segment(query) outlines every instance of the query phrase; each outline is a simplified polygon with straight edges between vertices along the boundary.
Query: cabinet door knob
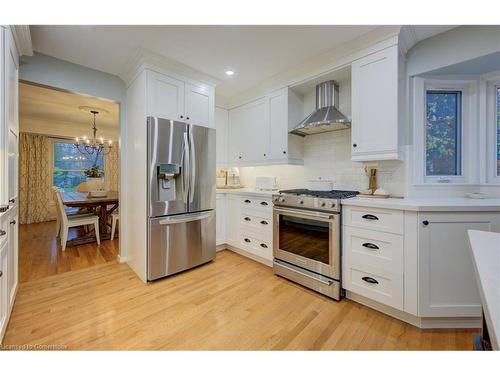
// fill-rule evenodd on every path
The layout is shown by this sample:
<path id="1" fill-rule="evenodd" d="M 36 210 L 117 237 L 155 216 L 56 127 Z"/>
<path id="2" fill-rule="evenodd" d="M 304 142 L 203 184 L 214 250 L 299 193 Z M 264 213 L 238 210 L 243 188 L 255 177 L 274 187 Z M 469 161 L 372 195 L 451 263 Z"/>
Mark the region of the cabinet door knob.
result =
<path id="1" fill-rule="evenodd" d="M 14 225 L 15 223 L 16 225 L 16 220 L 12 220 L 11 222 L 10 220 L 10 224 Z"/>
<path id="2" fill-rule="evenodd" d="M 0 236 L 2 236 L 6 235 L 7 232 L 3 230 L 0 230 Z"/>
<path id="3" fill-rule="evenodd" d="M 243 240 L 248 243 L 252 242 L 249 240 L 251 239 L 246 238 Z"/>
<path id="4" fill-rule="evenodd" d="M 263 220 L 259 222 L 263 225 L 268 225 L 268 222 L 264 220 Z"/>
<path id="5" fill-rule="evenodd" d="M 189 118 L 191 117 L 186 117 L 187 120 L 191 119 Z"/>
<path id="6" fill-rule="evenodd" d="M 355 142 L 353 145 L 354 148 L 358 146 L 357 145 Z"/>
<path id="7" fill-rule="evenodd" d="M 251 203 L 251 201 L 247 199 L 246 200 L 245 198 L 244 203 Z"/>
<path id="8" fill-rule="evenodd" d="M 184 118 L 182 114 L 180 117 L 182 120 Z"/>
<path id="9" fill-rule="evenodd" d="M 3 275 L 3 271 L 0 270 L 0 277 L 4 276 Z"/>
<path id="10" fill-rule="evenodd" d="M 243 156 L 238 156 L 239 159 L 243 158 L 241 157 Z"/>
<path id="11" fill-rule="evenodd" d="M 9 203 L 15 204 L 13 203 L 15 203 L 15 199 L 13 198 L 11 199 L 9 199 Z"/>
<path id="12" fill-rule="evenodd" d="M 374 284 L 378 284 L 378 281 L 375 279 L 371 277 L 362 277 L 362 280 L 369 283 Z"/>
<path id="13" fill-rule="evenodd" d="M 284 150 L 283 153 L 284 154 L 288 153 Z"/>
<path id="14" fill-rule="evenodd" d="M 425 226 L 428 226 L 429 225 L 429 221 L 425 220 L 421 223 Z"/>
<path id="15" fill-rule="evenodd" d="M 247 217 L 245 217 L 244 220 L 247 221 L 251 221 L 251 218 Z"/>

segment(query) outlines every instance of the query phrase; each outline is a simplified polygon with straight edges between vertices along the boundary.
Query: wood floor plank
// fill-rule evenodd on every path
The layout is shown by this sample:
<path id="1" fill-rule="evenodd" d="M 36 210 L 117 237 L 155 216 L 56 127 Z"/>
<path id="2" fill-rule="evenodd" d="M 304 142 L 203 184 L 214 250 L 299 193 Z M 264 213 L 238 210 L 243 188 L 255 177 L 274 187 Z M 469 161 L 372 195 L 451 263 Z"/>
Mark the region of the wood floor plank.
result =
<path id="1" fill-rule="evenodd" d="M 360 349 L 364 350 L 471 349 L 472 330 L 421 330 L 349 300 L 336 302 L 273 274 L 270 268 L 229 251 L 218 252 L 216 261 L 189 271 L 148 284 L 142 283 L 127 265 L 109 262 L 20 283 L 18 295 L 4 341 L 6 345 L 40 344 L 51 345 L 62 345 L 68 349 L 83 350 L 115 350 L 120 349 L 141 350 L 333 350 Z"/>

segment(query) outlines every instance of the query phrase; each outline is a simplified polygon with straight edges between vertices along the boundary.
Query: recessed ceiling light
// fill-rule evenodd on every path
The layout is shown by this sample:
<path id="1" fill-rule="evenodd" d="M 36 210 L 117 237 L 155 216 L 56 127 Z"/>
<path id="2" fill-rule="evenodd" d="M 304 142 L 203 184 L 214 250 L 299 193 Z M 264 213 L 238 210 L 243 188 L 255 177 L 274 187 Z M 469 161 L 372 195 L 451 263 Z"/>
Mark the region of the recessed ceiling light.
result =
<path id="1" fill-rule="evenodd" d="M 232 70 L 226 70 L 225 73 L 227 76 L 232 76 L 236 73 Z"/>

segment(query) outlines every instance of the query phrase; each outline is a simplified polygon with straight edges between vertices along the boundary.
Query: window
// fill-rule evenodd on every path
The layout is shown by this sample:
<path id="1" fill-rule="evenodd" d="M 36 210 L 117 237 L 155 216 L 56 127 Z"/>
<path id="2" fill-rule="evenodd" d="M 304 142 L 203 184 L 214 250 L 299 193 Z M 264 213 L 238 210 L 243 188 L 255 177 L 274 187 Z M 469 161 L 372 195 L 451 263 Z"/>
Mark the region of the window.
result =
<path id="1" fill-rule="evenodd" d="M 413 186 L 433 186 L 450 184 L 461 185 L 468 185 L 477 183 L 480 172 L 477 145 L 479 144 L 480 126 L 478 118 L 479 108 L 478 92 L 479 86 L 479 79 L 451 79 L 414 77 L 412 81 L 413 87 L 412 105 L 413 123 L 413 153 L 414 157 L 412 165 Z"/>
<path id="2" fill-rule="evenodd" d="M 104 159 L 101 153 L 96 157 L 86 157 L 79 152 L 72 143 L 68 143 L 56 141 L 54 142 L 53 175 L 53 185 L 58 187 L 64 191 L 69 192 L 75 191 L 78 185 L 86 181 L 86 177 L 83 173 L 84 170 L 96 165 L 102 170 L 104 170 Z"/>
<path id="3" fill-rule="evenodd" d="M 448 91 L 426 90 L 426 115 L 425 140 L 426 176 L 461 176 L 461 106 L 462 96 L 461 91 Z"/>

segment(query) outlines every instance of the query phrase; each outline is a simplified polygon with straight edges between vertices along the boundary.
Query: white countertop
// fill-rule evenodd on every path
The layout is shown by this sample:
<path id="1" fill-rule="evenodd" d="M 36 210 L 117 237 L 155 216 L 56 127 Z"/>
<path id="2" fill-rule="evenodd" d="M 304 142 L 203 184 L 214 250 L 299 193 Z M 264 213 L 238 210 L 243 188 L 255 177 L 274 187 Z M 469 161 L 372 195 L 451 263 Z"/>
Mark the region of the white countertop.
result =
<path id="1" fill-rule="evenodd" d="M 342 199 L 341 204 L 347 206 L 358 206 L 416 211 L 500 211 L 500 199 L 482 199 L 460 198 L 404 198 L 400 199 L 396 198 L 356 198 Z"/>
<path id="2" fill-rule="evenodd" d="M 486 232 L 483 231 L 469 230 L 468 233 L 471 246 L 473 262 L 475 267 L 477 282 L 482 301 L 484 314 L 493 350 L 499 350 L 500 340 L 500 233 Z"/>
<path id="3" fill-rule="evenodd" d="M 239 189 L 216 189 L 216 193 L 219 194 L 227 194 L 244 195 L 253 196 L 270 197 L 274 194 L 278 194 L 278 191 L 264 191 L 256 190 L 252 188 L 243 188 Z"/>

